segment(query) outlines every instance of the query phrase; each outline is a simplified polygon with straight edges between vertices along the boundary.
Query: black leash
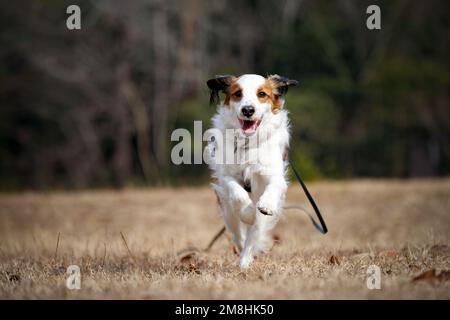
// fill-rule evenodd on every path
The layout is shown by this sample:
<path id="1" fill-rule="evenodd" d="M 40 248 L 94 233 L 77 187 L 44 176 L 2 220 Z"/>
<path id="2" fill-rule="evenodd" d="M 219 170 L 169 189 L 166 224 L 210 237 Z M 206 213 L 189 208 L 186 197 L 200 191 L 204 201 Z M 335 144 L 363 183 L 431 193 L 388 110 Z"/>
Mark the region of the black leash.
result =
<path id="1" fill-rule="evenodd" d="M 318 207 L 315 202 L 313 198 L 309 192 L 298 171 L 296 169 L 293 163 L 289 157 L 289 163 L 295 176 L 297 180 L 301 186 L 310 203 L 314 210 L 318 219 L 319 219 L 320 225 L 316 222 L 312 216 L 306 210 L 305 212 L 309 217 L 311 221 L 317 230 L 323 234 L 326 234 L 328 231 L 327 227 Z"/>

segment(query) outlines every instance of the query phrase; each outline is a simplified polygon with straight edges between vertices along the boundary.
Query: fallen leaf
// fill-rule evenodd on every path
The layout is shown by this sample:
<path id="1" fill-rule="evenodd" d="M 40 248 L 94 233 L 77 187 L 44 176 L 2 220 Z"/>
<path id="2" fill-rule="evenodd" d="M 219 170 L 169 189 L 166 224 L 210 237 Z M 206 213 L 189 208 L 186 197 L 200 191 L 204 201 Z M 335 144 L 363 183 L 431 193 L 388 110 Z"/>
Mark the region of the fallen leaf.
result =
<path id="1" fill-rule="evenodd" d="M 427 281 L 437 281 L 441 282 L 442 281 L 446 281 L 450 280 L 450 271 L 448 270 L 444 270 L 439 273 L 434 269 L 433 269 L 426 271 L 417 276 L 412 279 L 413 282 L 426 280 Z"/>
<path id="2" fill-rule="evenodd" d="M 436 271 L 437 270 L 433 269 L 424 272 L 417 276 L 413 278 L 413 282 L 425 280 L 431 280 L 436 278 Z"/>
<path id="3" fill-rule="evenodd" d="M 340 260 L 337 256 L 333 255 L 332 255 L 329 260 L 329 263 L 335 265 L 340 265 Z"/>
<path id="4" fill-rule="evenodd" d="M 20 280 L 20 276 L 16 274 L 9 274 L 8 277 L 9 281 L 12 282 L 19 282 Z"/>
<path id="5" fill-rule="evenodd" d="M 183 263 L 189 262 L 194 256 L 194 253 L 189 253 L 185 255 L 180 258 L 180 261 Z"/>
<path id="6" fill-rule="evenodd" d="M 384 250 L 380 252 L 379 251 L 379 256 L 386 257 L 393 257 L 397 256 L 397 252 L 393 249 L 387 249 L 389 250 Z"/>

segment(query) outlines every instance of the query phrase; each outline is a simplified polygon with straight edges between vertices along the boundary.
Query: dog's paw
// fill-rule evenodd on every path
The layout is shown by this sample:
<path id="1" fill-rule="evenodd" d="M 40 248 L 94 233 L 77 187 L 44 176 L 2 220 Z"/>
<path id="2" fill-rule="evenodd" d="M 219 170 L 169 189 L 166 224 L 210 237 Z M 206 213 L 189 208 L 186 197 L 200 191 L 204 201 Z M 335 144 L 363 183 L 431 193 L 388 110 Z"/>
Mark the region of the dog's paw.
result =
<path id="1" fill-rule="evenodd" d="M 271 216 L 276 215 L 278 206 L 273 202 L 275 201 L 268 201 L 264 199 L 260 199 L 260 200 L 257 204 L 257 209 L 264 215 Z"/>
<path id="2" fill-rule="evenodd" d="M 251 200 L 247 192 L 243 189 L 241 188 L 237 189 L 238 188 L 231 190 L 229 194 L 230 200 L 235 206 L 244 207 L 249 206 L 247 205 L 251 204 Z"/>
<path id="3" fill-rule="evenodd" d="M 243 271 L 249 268 L 253 262 L 254 261 L 254 257 L 250 254 L 243 254 L 245 255 L 241 255 L 240 262 L 240 267 L 241 271 Z"/>

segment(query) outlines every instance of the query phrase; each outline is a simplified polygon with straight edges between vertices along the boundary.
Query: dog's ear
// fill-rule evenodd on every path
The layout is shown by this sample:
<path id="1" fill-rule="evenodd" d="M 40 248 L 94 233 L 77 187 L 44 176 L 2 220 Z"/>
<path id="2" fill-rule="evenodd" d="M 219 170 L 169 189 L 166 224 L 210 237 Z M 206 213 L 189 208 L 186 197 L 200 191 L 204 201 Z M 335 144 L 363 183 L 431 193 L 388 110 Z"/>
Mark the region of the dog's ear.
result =
<path id="1" fill-rule="evenodd" d="M 210 89 L 210 104 L 218 104 L 220 100 L 219 99 L 219 92 L 226 92 L 229 87 L 237 77 L 230 75 L 218 75 L 213 78 L 207 81 L 208 88 Z"/>
<path id="2" fill-rule="evenodd" d="M 281 76 L 274 74 L 276 75 L 269 75 L 268 80 L 272 82 L 274 86 L 277 90 L 279 95 L 282 96 L 286 94 L 290 86 L 296 86 L 300 83 L 296 80 L 292 80 L 285 77 Z"/>

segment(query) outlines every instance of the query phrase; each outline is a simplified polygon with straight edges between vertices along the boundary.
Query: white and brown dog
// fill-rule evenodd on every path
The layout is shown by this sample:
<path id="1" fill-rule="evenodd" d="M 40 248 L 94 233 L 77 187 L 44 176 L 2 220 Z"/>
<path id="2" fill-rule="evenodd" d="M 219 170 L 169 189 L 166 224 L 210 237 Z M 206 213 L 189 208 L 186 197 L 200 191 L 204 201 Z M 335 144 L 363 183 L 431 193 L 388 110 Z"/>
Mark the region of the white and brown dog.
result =
<path id="1" fill-rule="evenodd" d="M 221 135 L 223 142 L 213 138 L 207 147 L 210 157 L 209 165 L 213 172 L 214 183 L 212 185 L 217 195 L 227 230 L 231 232 L 234 243 L 240 251 L 240 268 L 244 269 L 249 267 L 257 254 L 266 252 L 271 248 L 272 242 L 270 232 L 275 226 L 281 215 L 287 188 L 287 183 L 285 175 L 289 142 L 289 125 L 287 112 L 284 108 L 284 96 L 289 86 L 298 85 L 297 81 L 274 75 L 266 77 L 253 74 L 246 74 L 239 77 L 231 76 L 218 76 L 206 82 L 211 92 L 211 102 L 218 102 L 219 92 L 225 93 L 225 100 L 218 105 L 217 114 L 212 118 L 213 126 Z M 233 156 L 226 155 L 226 160 L 217 156 L 226 154 L 228 150 L 232 150 Z"/>

